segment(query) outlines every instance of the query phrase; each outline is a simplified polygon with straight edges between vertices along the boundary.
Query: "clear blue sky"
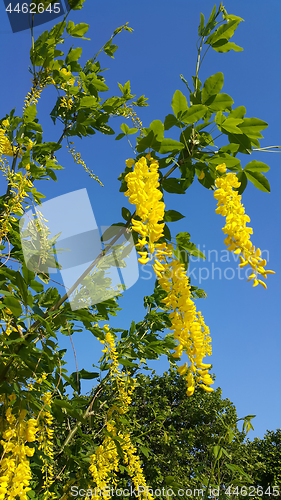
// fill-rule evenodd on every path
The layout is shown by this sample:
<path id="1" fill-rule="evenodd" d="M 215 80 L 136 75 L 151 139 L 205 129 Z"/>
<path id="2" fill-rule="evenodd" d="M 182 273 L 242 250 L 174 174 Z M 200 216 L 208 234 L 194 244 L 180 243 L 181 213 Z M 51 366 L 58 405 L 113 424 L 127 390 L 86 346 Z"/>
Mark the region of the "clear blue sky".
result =
<path id="1" fill-rule="evenodd" d="M 215 387 L 220 386 L 224 396 L 235 404 L 239 417 L 255 413 L 254 430 L 248 437 L 262 437 L 267 429 L 272 430 L 280 428 L 281 406 L 281 387 L 280 364 L 281 359 L 280 318 L 280 254 L 280 206 L 281 156 L 276 153 L 254 153 L 251 158 L 241 155 L 242 166 L 254 159 L 267 163 L 271 167 L 267 175 L 273 189 L 270 195 L 248 185 L 242 199 L 254 231 L 252 242 L 269 254 L 269 268 L 275 270 L 276 274 L 268 277 L 268 289 L 254 288 L 246 280 L 242 271 L 239 279 L 236 263 L 230 253 L 229 262 L 222 262 L 225 255 L 224 236 L 221 230 L 225 219 L 215 213 L 216 203 L 211 192 L 195 181 L 185 195 L 164 195 L 167 209 L 180 210 L 186 218 L 170 225 L 174 237 L 179 231 L 189 231 L 192 239 L 208 257 L 205 261 L 191 262 L 192 283 L 205 289 L 208 295 L 205 300 L 197 301 L 197 308 L 202 311 L 212 335 L 213 354 L 211 360 L 216 378 Z M 132 34 L 125 32 L 115 39 L 119 47 L 114 60 L 102 55 L 100 59 L 102 67 L 111 69 L 103 74 L 111 91 L 103 96 L 119 95 L 118 82 L 131 81 L 132 94 L 148 96 L 149 107 L 140 110 L 139 115 L 146 127 L 155 119 L 163 120 L 171 110 L 170 104 L 176 88 L 185 93 L 185 87 L 179 76 L 181 72 L 189 82 L 195 73 L 197 30 L 201 11 L 208 17 L 214 4 L 208 0 L 192 1 L 170 0 L 133 2 L 126 0 L 99 2 L 86 0 L 83 10 L 70 14 L 74 22 L 86 22 L 90 24 L 88 35 L 91 41 L 77 41 L 76 46 L 83 46 L 82 63 L 94 55 L 110 37 L 115 28 L 127 22 L 135 30 Z M 212 74 L 222 70 L 225 78 L 223 90 L 234 98 L 234 106 L 245 105 L 248 117 L 264 119 L 269 125 L 260 146 L 280 145 L 280 27 L 281 5 L 279 0 L 259 1 L 226 0 L 224 4 L 228 12 L 240 16 L 245 20 L 237 29 L 233 40 L 244 48 L 243 52 L 220 54 L 210 50 L 203 64 L 200 77 L 202 81 Z M 59 162 L 66 168 L 58 174 L 58 183 L 43 181 L 37 188 L 46 195 L 46 200 L 86 187 L 98 226 L 121 222 L 121 206 L 131 208 L 123 194 L 119 192 L 118 176 L 124 168 L 125 160 L 133 155 L 127 140 L 115 141 L 113 137 L 97 135 L 75 143 L 88 167 L 96 173 L 104 184 L 103 188 L 89 178 L 80 166 L 74 164 L 64 147 L 58 154 Z M 29 61 L 30 33 L 26 31 L 12 34 L 2 1 L 0 5 L 1 81 L 0 117 L 14 108 L 20 115 L 24 99 L 30 87 Z M 131 320 L 140 321 L 143 317 L 143 296 L 153 291 L 154 280 L 145 280 L 140 269 L 140 279 L 120 300 L 123 310 L 118 317 L 110 319 L 110 326 L 129 328 Z M 100 356 L 101 345 L 90 335 L 80 333 L 73 336 L 79 368 L 91 369 Z M 61 129 L 54 127 L 49 115 L 56 97 L 54 88 L 38 104 L 39 117 L 45 131 L 45 140 L 59 140 Z M 61 344 L 69 348 L 68 359 L 70 372 L 76 369 L 69 339 L 64 337 Z M 163 359 L 150 365 L 160 374 L 169 367 L 167 362 Z M 110 125 L 118 134 L 121 120 L 113 119 Z M 35 30 L 36 35 L 53 26 L 51 22 Z M 212 273 L 212 266 L 221 269 L 221 280 L 218 270 Z M 60 48 L 67 53 L 70 43 Z M 90 386 L 83 382 L 84 391 L 89 390 Z"/>

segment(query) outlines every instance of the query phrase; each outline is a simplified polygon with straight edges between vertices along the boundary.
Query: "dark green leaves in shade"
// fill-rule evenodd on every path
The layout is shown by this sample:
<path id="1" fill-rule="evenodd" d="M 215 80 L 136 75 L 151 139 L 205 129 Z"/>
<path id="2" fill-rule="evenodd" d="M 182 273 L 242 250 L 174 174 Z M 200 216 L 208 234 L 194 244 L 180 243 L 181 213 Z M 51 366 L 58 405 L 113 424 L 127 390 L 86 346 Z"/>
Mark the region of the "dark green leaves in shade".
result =
<path id="1" fill-rule="evenodd" d="M 173 210 L 169 210 L 165 211 L 164 219 L 162 219 L 166 222 L 172 222 L 177 221 L 185 217 L 185 216 L 180 213 L 180 212 Z"/>

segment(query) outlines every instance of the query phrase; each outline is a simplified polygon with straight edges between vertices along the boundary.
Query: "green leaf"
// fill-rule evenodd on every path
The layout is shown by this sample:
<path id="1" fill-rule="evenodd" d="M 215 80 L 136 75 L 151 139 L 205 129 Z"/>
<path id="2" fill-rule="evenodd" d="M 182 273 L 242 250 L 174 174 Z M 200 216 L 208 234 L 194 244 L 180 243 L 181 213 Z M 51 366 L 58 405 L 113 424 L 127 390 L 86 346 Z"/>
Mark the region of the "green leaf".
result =
<path id="1" fill-rule="evenodd" d="M 113 224 L 108 228 L 105 231 L 102 235 L 101 240 L 102 241 L 108 241 L 115 237 L 118 233 L 118 230 L 116 226 L 124 227 L 126 225 L 123 223 L 116 223 L 118 224 Z"/>
<path id="2" fill-rule="evenodd" d="M 256 188 L 260 189 L 262 191 L 270 193 L 270 186 L 268 181 L 265 176 L 261 173 L 257 171 L 253 171 L 243 170 L 246 175 L 248 180 L 252 182 Z"/>
<path id="3" fill-rule="evenodd" d="M 164 127 L 163 123 L 159 120 L 155 120 L 150 124 L 149 129 L 149 131 L 153 131 L 155 138 L 160 142 L 164 140 Z"/>
<path id="4" fill-rule="evenodd" d="M 242 468 L 235 464 L 231 464 L 225 463 L 225 466 L 230 470 L 233 472 L 237 472 L 242 475 L 247 479 L 250 484 L 252 481 L 251 477 L 246 473 L 244 472 Z"/>
<path id="5" fill-rule="evenodd" d="M 241 195 L 244 191 L 246 187 L 248 182 L 247 179 L 246 175 L 243 171 L 236 173 L 238 180 L 241 184 L 238 190 L 238 194 Z"/>
<path id="6" fill-rule="evenodd" d="M 35 304 L 32 308 L 32 309 L 34 313 L 42 318 L 44 318 L 44 313 L 41 308 L 36 305 Z"/>
<path id="7" fill-rule="evenodd" d="M 99 373 L 95 372 L 90 372 L 84 369 L 80 369 L 82 370 L 79 370 L 78 375 L 79 373 L 79 378 L 84 379 L 93 379 L 99 377 Z M 77 376 L 77 373 L 75 372 L 74 372 L 70 375 L 73 376 Z"/>
<path id="8" fill-rule="evenodd" d="M 227 94 L 223 93 L 219 93 L 219 94 L 215 96 L 211 96 L 207 101 L 206 104 L 210 110 L 210 111 L 214 112 L 219 111 L 225 111 L 230 110 L 232 105 L 234 102 L 232 98 Z"/>
<path id="9" fill-rule="evenodd" d="M 72 37 L 83 37 L 84 34 L 88 31 L 89 27 L 89 25 L 85 23 L 79 23 L 79 24 L 72 26 L 71 29 L 70 33 Z M 69 33 L 68 29 L 67 32 Z"/>
<path id="10" fill-rule="evenodd" d="M 33 105 L 28 106 L 25 110 L 23 114 L 23 119 L 24 123 L 26 123 L 33 122 L 36 117 L 37 113 L 36 105 L 35 104 L 31 104 Z"/>
<path id="11" fill-rule="evenodd" d="M 180 212 L 173 210 L 169 210 L 165 211 L 164 219 L 162 219 L 166 222 L 170 222 L 177 221 L 185 217 L 185 216 L 180 213 Z"/>
<path id="12" fill-rule="evenodd" d="M 114 55 L 113 55 L 118 48 L 118 46 L 111 43 L 111 41 L 110 41 L 104 46 L 104 50 L 105 54 L 114 59 Z"/>
<path id="13" fill-rule="evenodd" d="M 222 448 L 220 446 L 216 445 L 217 446 L 214 446 L 212 450 L 213 454 L 217 460 L 218 459 L 222 456 Z"/>
<path id="14" fill-rule="evenodd" d="M 244 117 L 246 113 L 246 108 L 244 106 L 240 106 L 236 108 L 231 110 L 231 113 L 230 113 L 232 117 L 240 118 L 244 118 Z M 244 123 L 246 119 L 242 121 Z M 241 126 L 240 127 L 241 129 Z"/>
<path id="15" fill-rule="evenodd" d="M 200 119 L 203 118 L 206 113 L 208 108 L 205 106 L 201 104 L 197 104 L 193 105 L 182 115 L 181 120 L 182 121 L 187 125 L 192 124 L 196 122 Z"/>
<path id="16" fill-rule="evenodd" d="M 200 24 L 198 28 L 198 34 L 201 38 L 205 25 L 204 24 L 205 21 L 203 13 L 200 13 Z"/>
<path id="17" fill-rule="evenodd" d="M 57 143 L 58 142 L 45 142 L 45 143 L 33 145 L 33 151 L 35 151 L 37 156 L 36 155 L 36 159 L 38 155 L 42 154 L 44 155 L 52 153 L 60 149 L 61 149 L 62 145 Z"/>
<path id="18" fill-rule="evenodd" d="M 181 232 L 176 235 L 176 239 L 177 245 L 182 246 L 184 248 L 189 244 L 190 240 L 190 234 L 187 232 Z"/>
<path id="19" fill-rule="evenodd" d="M 209 159 L 209 163 L 216 166 L 225 163 L 227 168 L 231 169 L 232 170 L 237 171 L 241 170 L 241 166 L 240 161 L 239 159 L 230 155 L 226 153 L 220 153 L 220 150 L 219 152 Z"/>
<path id="20" fill-rule="evenodd" d="M 119 140 L 123 138 L 124 136 L 125 138 L 125 134 L 123 133 L 121 133 L 117 135 L 115 139 L 115 140 Z"/>
<path id="21" fill-rule="evenodd" d="M 262 172 L 266 172 L 271 168 L 266 164 L 264 163 L 259 161 L 254 160 L 250 162 L 244 167 L 244 171 L 249 171 Z"/>
<path id="22" fill-rule="evenodd" d="M 173 178 L 167 178 L 169 179 L 165 179 L 162 183 L 162 186 L 165 191 L 170 193 L 185 194 L 185 191 L 182 186 L 179 179 Z"/>
<path id="23" fill-rule="evenodd" d="M 183 143 L 170 139 L 164 139 L 161 141 L 161 145 L 159 149 L 159 153 L 161 154 L 165 154 L 171 152 L 177 152 L 185 148 L 185 146 Z"/>
<path id="24" fill-rule="evenodd" d="M 177 90 L 176 90 L 173 97 L 171 105 L 175 116 L 179 119 L 180 119 L 183 113 L 188 110 L 187 100 L 185 96 L 183 95 L 181 91 Z"/>
<path id="25" fill-rule="evenodd" d="M 229 143 L 234 144 L 236 144 L 235 143 L 239 145 L 238 152 L 240 152 L 246 154 L 251 154 L 252 147 L 251 146 L 251 140 L 244 134 L 228 134 Z"/>
<path id="26" fill-rule="evenodd" d="M 237 52 L 243 51 L 243 48 L 237 45 L 233 42 L 229 42 L 226 40 L 221 39 L 219 41 L 212 45 L 212 48 L 216 51 L 220 53 L 226 53 L 230 51 L 231 50 L 233 50 Z"/>
<path id="27" fill-rule="evenodd" d="M 42 292 L 44 288 L 42 284 L 43 283 L 37 282 L 38 281 L 32 279 L 30 282 L 30 287 L 35 291 L 39 293 L 41 293 Z"/>
<path id="28" fill-rule="evenodd" d="M 131 217 L 131 213 L 127 208 L 123 207 L 122 208 L 122 217 L 127 221 L 129 221 Z"/>
<path id="29" fill-rule="evenodd" d="M 71 9 L 76 10 L 81 10 L 83 6 L 83 2 L 84 4 L 85 0 L 68 0 L 68 3 L 71 8 Z"/>
<path id="30" fill-rule="evenodd" d="M 213 44 L 219 40 L 223 39 L 227 41 L 232 37 L 239 24 L 243 19 L 241 18 L 237 18 L 239 19 L 234 19 L 220 26 L 213 34 L 209 36 L 205 43 L 213 46 Z"/>
<path id="31" fill-rule="evenodd" d="M 22 310 L 20 302 L 16 298 L 12 297 L 5 297 L 3 301 L 3 304 L 12 311 L 13 315 L 17 318 L 22 315 Z"/>
<path id="32" fill-rule="evenodd" d="M 268 127 L 268 124 L 264 121 L 254 117 L 252 118 L 244 118 L 243 122 L 239 127 L 243 133 L 247 136 L 252 137 L 260 137 L 259 134 L 260 131 L 263 130 Z"/>
<path id="33" fill-rule="evenodd" d="M 168 130 L 174 126 L 179 126 L 179 122 L 176 117 L 172 114 L 168 114 L 165 118 L 164 125 L 164 129 L 167 130 Z"/>
<path id="34" fill-rule="evenodd" d="M 147 458 L 149 455 L 149 449 L 143 446 L 140 446 L 140 450 Z"/>
<path id="35" fill-rule="evenodd" d="M 224 131 L 226 131 L 226 133 L 237 134 L 241 134 L 242 136 L 242 132 L 241 129 L 237 126 L 242 123 L 243 123 L 243 119 L 239 118 L 234 118 L 230 116 L 226 118 L 220 111 L 216 114 L 215 121 L 219 129 L 220 130 L 225 133 Z"/>
<path id="36" fill-rule="evenodd" d="M 95 97 L 91 96 L 86 96 L 82 97 L 79 104 L 80 108 L 86 108 L 97 107 L 98 103 L 98 101 Z"/>
<path id="37" fill-rule="evenodd" d="M 78 47 L 74 49 L 71 48 L 65 60 L 66 64 L 68 64 L 72 62 L 76 61 L 80 58 L 82 53 L 82 48 L 80 47 Z"/>
<path id="38" fill-rule="evenodd" d="M 125 135 L 130 135 L 135 133 L 139 130 L 136 128 L 134 128 L 130 129 L 126 123 L 123 123 L 120 127 L 122 131 L 123 131 Z"/>
<path id="39" fill-rule="evenodd" d="M 108 91 L 109 89 L 105 83 L 99 78 L 95 75 L 93 75 L 93 76 L 91 79 L 91 85 L 93 85 L 97 91 L 101 92 Z"/>
<path id="40" fill-rule="evenodd" d="M 16 277 L 16 283 L 19 289 L 20 293 L 21 296 L 25 306 L 27 305 L 28 296 L 27 293 L 27 287 L 25 282 L 20 272 L 17 272 Z"/>
<path id="41" fill-rule="evenodd" d="M 221 448 L 223 454 L 226 456 L 231 460 L 231 455 L 223 448 Z"/>
<path id="42" fill-rule="evenodd" d="M 66 30 L 67 33 L 70 34 L 71 34 L 71 33 L 75 26 L 74 22 L 70 20 L 67 25 Z"/>
<path id="43" fill-rule="evenodd" d="M 202 102 L 205 103 L 212 96 L 219 94 L 223 86 L 224 81 L 224 77 L 223 73 L 219 72 L 211 76 L 205 81 L 202 91 Z"/>
<path id="44" fill-rule="evenodd" d="M 120 358 L 122 359 L 118 359 L 119 363 L 126 367 L 135 367 L 135 369 L 138 365 L 137 364 L 130 361 L 129 359 L 125 358 Z"/>

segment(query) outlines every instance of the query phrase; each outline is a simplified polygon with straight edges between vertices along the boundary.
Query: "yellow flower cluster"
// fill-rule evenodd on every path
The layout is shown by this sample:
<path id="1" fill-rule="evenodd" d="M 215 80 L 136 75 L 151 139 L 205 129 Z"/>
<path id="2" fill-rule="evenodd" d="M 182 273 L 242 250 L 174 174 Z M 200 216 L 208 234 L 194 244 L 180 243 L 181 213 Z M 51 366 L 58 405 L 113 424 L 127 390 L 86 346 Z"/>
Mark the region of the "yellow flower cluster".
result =
<path id="1" fill-rule="evenodd" d="M 111 380 L 115 382 L 117 390 L 116 393 L 116 404 L 111 407 L 108 412 L 108 419 L 111 417 L 114 410 L 117 410 L 120 415 L 126 413 L 131 402 L 131 395 L 133 391 L 134 387 L 134 381 L 130 379 L 130 382 L 126 383 L 123 372 L 120 371 L 119 366 L 117 352 L 114 338 L 112 334 L 109 329 L 108 325 L 104 325 L 105 334 L 105 347 L 102 352 L 106 353 L 107 360 L 110 360 L 111 363 L 110 368 L 110 376 Z M 104 343 L 102 340 L 101 343 Z"/>
<path id="2" fill-rule="evenodd" d="M 91 178 L 95 180 L 103 187 L 103 185 L 102 183 L 95 174 L 91 171 L 89 169 L 82 158 L 81 157 L 81 153 L 78 152 L 77 154 L 75 151 L 75 147 L 73 146 L 73 142 L 70 142 L 71 146 L 68 152 L 70 152 L 73 158 L 75 163 L 80 164 L 81 164 L 86 172 L 87 173 L 89 174 Z"/>
<path id="3" fill-rule="evenodd" d="M 116 474 L 119 469 L 119 458 L 116 444 L 110 435 L 104 437 L 103 443 L 99 446 L 94 454 L 90 457 L 91 461 L 89 468 L 95 485 L 95 488 L 101 490 L 103 498 L 108 499 L 108 495 L 106 495 L 106 488 L 110 479 L 115 487 L 116 485 Z M 106 429 L 111 435 L 116 436 L 116 427 L 109 422 L 107 422 Z M 96 495 L 92 495 L 91 500 L 95 500 L 100 497 Z"/>
<path id="4" fill-rule="evenodd" d="M 71 76 L 67 82 L 66 83 L 62 83 L 61 86 L 63 89 L 67 85 L 71 86 L 74 85 L 75 81 L 75 78 L 69 70 L 68 72 L 66 68 L 62 68 L 61 67 L 60 72 L 64 74 L 63 75 L 67 76 Z"/>
<path id="5" fill-rule="evenodd" d="M 125 103 L 121 109 L 122 113 L 122 117 L 123 116 L 127 118 L 131 118 L 131 119 L 133 126 L 134 127 L 141 131 L 142 131 L 143 127 L 143 125 L 137 114 L 134 110 L 133 105 L 127 105 Z"/>
<path id="6" fill-rule="evenodd" d="M 69 96 L 67 97 L 63 96 L 62 98 L 61 96 L 60 107 L 64 107 L 68 109 L 66 110 L 71 110 L 72 106 L 73 106 L 73 102 L 71 97 Z"/>
<path id="7" fill-rule="evenodd" d="M 156 242 L 163 236 L 164 223 L 158 223 L 163 220 L 165 206 L 159 188 L 158 161 L 151 159 L 150 168 L 147 164 L 146 158 L 142 157 L 135 165 L 134 171 L 127 174 L 125 178 L 129 190 L 124 194 L 129 197 L 129 202 L 136 205 L 136 213 L 142 221 L 132 219 L 132 228 L 142 236 L 137 245 L 142 249 L 147 244 L 152 255 L 156 249 L 156 256 L 154 260 L 153 268 L 161 286 L 169 294 L 163 301 L 167 307 L 173 310 L 170 314 L 174 336 L 179 343 L 174 356 L 179 358 L 184 352 L 188 355 L 191 365 L 188 369 L 187 363 L 179 368 L 180 374 L 186 374 L 187 388 L 187 395 L 191 396 L 194 392 L 197 383 L 206 391 L 210 393 L 213 389 L 209 387 L 213 381 L 207 370 L 212 366 L 204 364 L 202 360 L 207 355 L 211 355 L 211 339 L 209 331 L 200 312 L 197 312 L 191 297 L 191 288 L 183 266 L 178 259 L 173 258 L 172 246 L 167 246 L 165 242 L 161 244 Z M 147 252 L 138 251 L 141 257 L 138 262 L 145 264 L 150 260 Z M 134 160 L 127 160 L 126 165 L 131 168 L 134 164 Z"/>
<path id="8" fill-rule="evenodd" d="M 14 153 L 13 148 L 7 136 L 6 135 L 6 129 L 9 125 L 9 121 L 7 120 L 3 120 L 2 125 L 2 127 L 0 127 L 0 157 L 3 155 L 13 157 Z"/>
<path id="9" fill-rule="evenodd" d="M 137 454 L 137 450 L 133 446 L 128 432 L 122 433 L 122 425 L 119 421 L 118 414 L 124 414 L 128 411 L 134 386 L 134 380 L 131 379 L 127 386 L 122 373 L 119 368 L 117 352 L 114 338 L 109 329 L 108 325 L 104 326 L 105 334 L 105 342 L 101 341 L 105 346 L 104 352 L 108 361 L 111 361 L 110 372 L 110 378 L 116 382 L 116 403 L 107 411 L 107 418 L 106 429 L 109 434 L 105 436 L 102 443 L 91 457 L 91 461 L 89 469 L 95 484 L 95 488 L 101 490 L 104 500 L 109 498 L 107 486 L 111 483 L 113 487 L 117 488 L 117 474 L 119 470 L 119 466 L 120 458 L 114 438 L 118 440 L 123 451 L 124 457 L 124 465 L 128 466 L 128 472 L 135 487 L 142 486 L 145 492 L 147 489 L 145 479 L 142 472 L 140 460 Z M 117 413 L 116 421 L 111 417 L 115 410 Z M 90 500 L 98 500 L 99 495 L 93 495 Z M 143 496 L 152 500 L 151 494 Z"/>
<path id="10" fill-rule="evenodd" d="M 147 158 L 143 157 L 134 164 L 134 160 L 130 159 L 126 161 L 126 165 L 130 167 L 134 166 L 134 171 L 127 174 L 125 177 L 128 189 L 124 194 L 129 198 L 129 203 L 136 205 L 136 214 L 141 220 L 132 219 L 132 228 L 142 236 L 137 245 L 140 249 L 138 252 L 140 256 L 139 263 L 146 264 L 150 259 L 147 251 L 141 251 L 148 243 L 148 248 L 151 256 L 157 247 L 155 244 L 163 235 L 163 230 L 165 223 L 158 223 L 163 220 L 165 207 L 164 202 L 160 201 L 163 195 L 158 188 L 159 186 L 158 162 L 148 154 Z M 150 164 L 146 163 L 148 158 Z"/>
<path id="11" fill-rule="evenodd" d="M 266 260 L 261 258 L 261 250 L 255 247 L 250 240 L 250 236 L 253 232 L 252 228 L 245 226 L 250 220 L 249 216 L 245 214 L 245 209 L 241 201 L 241 197 L 236 190 L 241 184 L 238 180 L 235 173 L 226 173 L 227 169 L 225 164 L 221 164 L 216 167 L 217 171 L 224 175 L 216 179 L 215 183 L 216 189 L 213 196 L 218 200 L 216 212 L 226 217 L 226 223 L 222 231 L 228 236 L 224 241 L 228 250 L 240 255 L 240 268 L 250 264 L 252 271 L 248 280 L 253 280 L 253 286 L 260 284 L 266 289 L 267 287 L 263 280 L 257 278 L 259 274 L 266 280 L 268 274 L 274 274 L 274 271 L 266 270 L 263 268 L 267 264 Z"/>
<path id="12" fill-rule="evenodd" d="M 137 450 L 131 442 L 129 434 L 125 434 L 123 438 L 124 440 L 124 444 L 122 444 L 122 448 L 124 455 L 124 465 L 128 468 L 128 473 L 132 479 L 133 484 L 136 490 L 141 489 L 141 491 L 144 491 L 143 496 L 149 500 L 154 500 L 146 484 L 146 482 L 141 465 L 140 459 L 137 454 Z"/>
<path id="13" fill-rule="evenodd" d="M 42 451 L 43 455 L 40 455 L 43 465 L 41 469 L 44 479 L 43 487 L 44 491 L 43 500 L 47 500 L 55 497 L 55 494 L 49 491 L 49 487 L 54 483 L 54 467 L 51 462 L 53 462 L 53 439 L 54 431 L 52 428 L 54 418 L 53 417 L 48 408 L 44 409 L 43 407 L 40 417 L 41 422 L 40 427 L 40 433 L 38 439 L 39 442 L 38 449 Z M 52 395 L 51 392 L 46 392 L 43 397 L 43 404 L 50 407 Z"/>
<path id="14" fill-rule="evenodd" d="M 24 105 L 23 110 L 24 110 L 32 104 L 33 104 L 37 103 L 40 97 L 41 93 L 45 87 L 53 82 L 52 78 L 49 73 L 51 71 L 50 68 L 46 68 L 46 69 L 41 71 L 37 76 L 36 78 L 31 80 L 32 86 L 31 90 L 28 93 L 24 101 Z"/>
<path id="15" fill-rule="evenodd" d="M 187 388 L 187 395 L 191 396 L 194 392 L 196 384 L 208 392 L 214 391 L 210 386 L 213 382 L 208 370 L 212 365 L 203 363 L 203 357 L 211 355 L 211 339 L 209 329 L 205 324 L 204 319 L 200 311 L 197 311 L 194 303 L 191 297 L 191 289 L 188 278 L 185 271 L 184 265 L 177 259 L 173 258 L 172 245 L 167 246 L 164 242 L 157 250 L 155 262 L 153 267 L 158 279 L 160 285 L 167 293 L 167 297 L 162 300 L 166 307 L 173 310 L 169 315 L 172 324 L 170 329 L 174 332 L 174 338 L 179 342 L 173 357 L 180 358 L 185 351 L 191 363 L 189 369 L 186 363 L 177 369 L 181 375 L 186 374 Z"/>
<path id="16" fill-rule="evenodd" d="M 1 218 L 0 240 L 7 235 L 11 228 L 10 220 L 11 221 L 17 220 L 11 214 L 22 215 L 23 213 L 23 209 L 22 205 L 29 192 L 34 185 L 30 179 L 30 174 L 28 171 L 24 176 L 21 171 L 15 173 L 11 173 L 9 165 L 4 165 L 0 163 L 0 169 L 8 180 L 11 187 L 11 195 L 6 203 L 4 203 L 5 211 Z"/>
<path id="17" fill-rule="evenodd" d="M 32 457 L 34 453 L 34 449 L 26 445 L 26 442 L 31 443 L 35 441 L 38 430 L 37 421 L 34 419 L 25 420 L 26 414 L 26 410 L 21 410 L 17 419 L 13 413 L 10 405 L 16 397 L 13 395 L 9 397 L 9 403 L 5 413 L 4 429 L 0 443 L 3 448 L 1 453 L 0 470 L 0 500 L 8 499 L 11 500 L 20 498 L 20 500 L 28 500 L 27 492 L 31 490 L 29 486 L 31 479 L 31 472 L 28 457 Z"/>

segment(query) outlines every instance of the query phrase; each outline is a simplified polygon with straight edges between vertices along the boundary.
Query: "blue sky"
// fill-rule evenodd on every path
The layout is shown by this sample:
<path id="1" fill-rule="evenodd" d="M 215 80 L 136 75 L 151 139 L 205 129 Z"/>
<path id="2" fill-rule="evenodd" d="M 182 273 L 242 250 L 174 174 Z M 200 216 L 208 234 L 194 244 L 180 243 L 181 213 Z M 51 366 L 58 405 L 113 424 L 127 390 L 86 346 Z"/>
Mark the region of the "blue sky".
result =
<path id="1" fill-rule="evenodd" d="M 254 231 L 252 242 L 267 254 L 270 268 L 277 272 L 268 278 L 268 290 L 261 287 L 252 288 L 241 271 L 240 277 L 232 253 L 226 262 L 223 231 L 224 219 L 215 213 L 216 203 L 212 193 L 195 181 L 185 195 L 165 195 L 166 208 L 180 211 L 186 218 L 170 224 L 173 237 L 180 231 L 189 231 L 192 240 L 207 256 L 205 261 L 191 261 L 192 283 L 205 289 L 208 296 L 196 303 L 211 331 L 213 350 L 211 361 L 216 378 L 215 387 L 220 386 L 224 398 L 228 398 L 236 405 L 238 416 L 257 415 L 253 422 L 255 429 L 248 437 L 262 437 L 267 429 L 272 430 L 280 427 L 281 408 L 280 341 L 280 289 L 279 285 L 280 265 L 280 206 L 281 156 L 277 153 L 255 152 L 251 158 L 241 155 L 242 166 L 254 159 L 267 163 L 271 168 L 267 175 L 271 185 L 271 194 L 264 193 L 249 185 L 243 194 L 242 200 Z M 93 56 L 110 37 L 115 28 L 127 22 L 134 29 L 133 33 L 124 32 L 115 39 L 119 47 L 114 60 L 104 55 L 99 58 L 102 67 L 111 69 L 103 74 L 110 91 L 104 94 L 105 99 L 111 95 L 120 95 L 117 82 L 123 84 L 130 79 L 133 94 L 147 96 L 149 107 L 139 109 L 139 116 L 146 127 L 155 119 L 163 120 L 171 110 L 171 101 L 176 88 L 184 93 L 186 89 L 179 76 L 182 73 L 191 85 L 191 76 L 195 74 L 197 30 L 202 11 L 207 19 L 214 4 L 208 0 L 191 1 L 144 0 L 140 3 L 125 0 L 102 2 L 85 1 L 84 9 L 70 14 L 74 22 L 86 22 L 91 25 L 87 35 L 92 41 L 70 41 L 83 48 L 82 63 Z M 245 105 L 248 117 L 258 117 L 270 125 L 263 132 L 262 147 L 280 144 L 280 34 L 279 25 L 281 6 L 279 0 L 259 1 L 226 0 L 224 4 L 228 13 L 240 16 L 246 21 L 239 25 L 233 40 L 245 50 L 220 54 L 210 50 L 204 61 L 200 75 L 202 82 L 209 76 L 219 71 L 224 73 L 224 91 L 233 98 L 235 107 Z M 58 182 L 42 181 L 37 188 L 46 195 L 46 200 L 86 187 L 98 227 L 122 221 L 121 206 L 132 209 L 123 193 L 119 193 L 119 182 L 117 178 L 124 168 L 124 163 L 133 153 L 126 139 L 116 142 L 114 138 L 97 134 L 90 138 L 75 141 L 75 145 L 87 165 L 103 181 L 103 188 L 86 174 L 81 166 L 74 164 L 65 147 L 57 155 L 59 161 L 66 169 L 58 174 Z M 16 113 L 20 115 L 24 99 L 30 87 L 29 61 L 30 35 L 28 31 L 12 33 L 4 7 L 0 3 L 1 17 L 0 25 L 1 61 L 1 91 L 0 118 L 16 106 Z M 152 293 L 155 279 L 148 280 L 140 268 L 140 279 L 124 295 L 120 302 L 123 309 L 118 317 L 110 320 L 110 326 L 129 328 L 132 320 L 139 321 L 144 317 L 143 296 Z M 101 346 L 95 338 L 85 333 L 76 333 L 73 338 L 79 367 L 90 370 L 101 354 Z M 44 129 L 44 139 L 55 141 L 62 135 L 59 126 L 54 127 L 49 115 L 56 97 L 55 89 L 49 89 L 38 105 L 38 114 Z M 70 349 L 67 358 L 71 372 L 76 369 L 69 339 L 63 336 L 61 345 Z M 169 367 L 165 359 L 150 364 L 160 374 Z M 118 135 L 122 120 L 115 118 L 110 124 Z M 36 36 L 53 26 L 51 22 L 35 29 Z M 67 53 L 70 43 L 60 48 Z M 83 382 L 84 391 L 90 390 L 90 386 Z"/>

